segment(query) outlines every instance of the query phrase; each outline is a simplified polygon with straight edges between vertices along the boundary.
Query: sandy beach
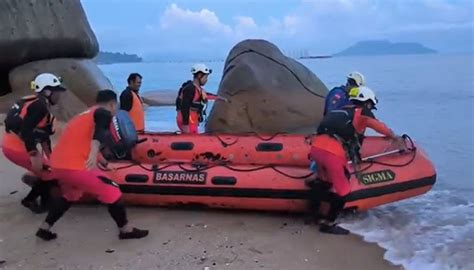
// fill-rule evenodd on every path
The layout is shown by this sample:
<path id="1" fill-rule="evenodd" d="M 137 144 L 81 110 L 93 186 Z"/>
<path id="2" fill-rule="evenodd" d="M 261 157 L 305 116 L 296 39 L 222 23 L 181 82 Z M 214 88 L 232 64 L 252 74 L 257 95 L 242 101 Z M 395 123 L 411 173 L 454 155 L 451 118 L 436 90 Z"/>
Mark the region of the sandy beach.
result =
<path id="1" fill-rule="evenodd" d="M 23 170 L 14 166 L 0 154 L 0 177 L 1 181 L 0 194 L 0 269 L 329 269 L 401 269 L 382 259 L 384 250 L 373 244 L 364 243 L 358 236 L 332 236 L 319 233 L 316 227 L 305 225 L 301 216 L 254 212 L 205 211 L 156 208 L 129 208 L 129 216 L 131 221 L 138 226 L 150 229 L 150 236 L 142 240 L 120 241 L 117 237 L 117 231 L 105 207 L 96 205 L 73 207 L 56 226 L 55 231 L 60 235 L 56 241 L 45 242 L 36 238 L 34 234 L 38 225 L 43 221 L 45 215 L 34 215 L 20 205 L 20 201 L 29 189 L 20 180 Z"/>

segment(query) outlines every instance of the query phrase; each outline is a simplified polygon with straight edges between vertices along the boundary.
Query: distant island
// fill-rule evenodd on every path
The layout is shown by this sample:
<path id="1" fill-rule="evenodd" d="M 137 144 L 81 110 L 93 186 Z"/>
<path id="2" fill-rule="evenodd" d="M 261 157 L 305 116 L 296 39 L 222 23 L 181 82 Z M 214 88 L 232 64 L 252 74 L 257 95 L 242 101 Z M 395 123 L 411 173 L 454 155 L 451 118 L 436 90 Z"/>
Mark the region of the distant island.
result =
<path id="1" fill-rule="evenodd" d="M 421 44 L 413 42 L 407 42 L 393 43 L 387 40 L 370 40 L 368 41 L 361 41 L 350 47 L 338 53 L 334 54 L 334 56 L 359 56 L 366 55 L 364 56 L 377 55 L 392 55 L 415 54 L 428 54 L 437 53 L 435 50 L 428 48 Z"/>
<path id="2" fill-rule="evenodd" d="M 98 54 L 93 60 L 98 64 L 103 64 L 124 63 L 133 63 L 142 62 L 143 60 L 142 58 L 135 54 L 118 53 L 108 52 L 102 52 L 102 51 L 98 53 Z"/>
<path id="3" fill-rule="evenodd" d="M 298 58 L 301 59 L 321 59 L 330 58 L 333 56 L 329 55 L 317 55 L 311 56 L 313 55 L 309 55 L 307 56 L 302 56 Z"/>

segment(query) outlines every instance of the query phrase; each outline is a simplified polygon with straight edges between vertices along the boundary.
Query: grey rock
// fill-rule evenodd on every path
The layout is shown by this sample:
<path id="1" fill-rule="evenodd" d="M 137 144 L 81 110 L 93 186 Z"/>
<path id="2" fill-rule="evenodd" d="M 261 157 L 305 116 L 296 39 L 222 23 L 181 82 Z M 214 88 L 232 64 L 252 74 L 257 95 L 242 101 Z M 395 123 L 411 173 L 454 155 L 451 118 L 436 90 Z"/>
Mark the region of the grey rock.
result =
<path id="1" fill-rule="evenodd" d="M 98 53 L 99 47 L 97 40 L 87 20 L 86 15 L 79 0 L 26 0 L 22 1 L 14 0 L 2 0 L 0 3 L 0 53 L 0 72 L 4 73 L 12 68 L 25 63 L 38 60 L 64 57 L 79 58 L 92 58 Z"/>
<path id="2" fill-rule="evenodd" d="M 13 92 L 5 97 L 0 98 L 0 108 L 8 108 L 13 103 L 3 104 L 3 99 L 11 101 L 33 93 L 29 88 L 31 80 L 40 73 L 47 72 L 60 76 L 63 80 L 63 84 L 67 89 L 63 97 L 57 106 L 53 106 L 53 114 L 61 121 L 65 121 L 69 119 L 73 116 L 83 111 L 88 107 L 93 105 L 98 91 L 104 89 L 114 89 L 110 82 L 92 60 L 84 59 L 73 59 L 65 58 L 61 59 L 55 59 L 32 62 L 18 67 L 12 70 L 9 75 L 9 81 L 12 88 Z"/>
<path id="3" fill-rule="evenodd" d="M 279 132 L 302 133 L 313 132 L 322 118 L 324 106 L 324 99 L 328 91 L 327 87 L 323 84 L 319 78 L 306 67 L 294 59 L 287 57 L 273 44 L 264 40 L 245 40 L 234 46 L 227 57 L 221 82 L 217 94 L 226 98 L 231 102 L 216 102 L 209 115 L 206 127 L 206 132 L 228 132 L 232 133 L 253 132 L 274 134 Z"/>

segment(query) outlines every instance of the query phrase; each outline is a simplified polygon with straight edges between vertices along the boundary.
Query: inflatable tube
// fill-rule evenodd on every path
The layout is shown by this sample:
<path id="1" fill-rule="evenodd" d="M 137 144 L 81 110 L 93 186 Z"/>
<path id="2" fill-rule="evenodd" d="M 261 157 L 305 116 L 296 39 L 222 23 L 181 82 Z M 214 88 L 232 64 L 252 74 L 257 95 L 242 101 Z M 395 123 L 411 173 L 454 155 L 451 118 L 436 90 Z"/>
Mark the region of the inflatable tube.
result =
<path id="1" fill-rule="evenodd" d="M 139 140 L 144 142 L 137 145 L 132 154 L 133 160 L 143 163 L 150 164 L 168 162 L 187 162 L 203 164 L 229 164 L 240 165 L 244 164 L 265 165 L 270 164 L 288 166 L 308 166 L 309 162 L 309 157 L 308 155 L 311 144 L 311 137 L 306 137 L 302 135 L 290 135 L 286 134 L 268 135 L 245 134 L 241 135 L 220 134 L 214 135 L 207 134 L 193 135 L 189 134 L 161 133 L 150 133 L 139 136 Z"/>
<path id="2" fill-rule="evenodd" d="M 210 163 L 206 164 L 178 163 L 174 162 L 139 164 L 127 162 L 119 162 L 114 164 L 117 170 L 107 172 L 110 178 L 115 180 L 120 185 L 127 203 L 138 205 L 165 206 L 188 205 L 218 208 L 244 209 L 301 212 L 306 211 L 311 193 L 306 181 L 318 177 L 307 167 L 302 166 L 260 165 L 243 165 Z M 388 155 L 379 155 L 374 159 L 369 159 L 352 168 L 351 185 L 351 192 L 346 199 L 346 208 L 362 210 L 423 194 L 430 190 L 436 180 L 436 173 L 432 164 L 421 149 L 416 149 L 413 144 L 412 150 L 405 152 L 390 151 L 391 145 L 390 141 L 377 137 L 366 137 L 362 151 L 363 156 L 374 155 L 389 151 Z M 175 135 L 177 141 L 191 140 L 190 136 Z M 156 139 L 166 138 L 170 147 L 170 135 L 163 136 L 159 135 Z M 211 136 L 196 136 L 208 138 L 205 142 L 216 140 Z M 304 145 L 303 137 L 297 137 L 299 144 Z M 254 151 L 254 147 L 250 147 L 242 151 Z M 260 142 L 261 138 L 252 138 L 256 142 Z M 197 148 L 202 147 L 195 141 Z M 148 135 L 150 140 L 154 135 Z M 290 137 L 284 135 L 281 139 Z"/>

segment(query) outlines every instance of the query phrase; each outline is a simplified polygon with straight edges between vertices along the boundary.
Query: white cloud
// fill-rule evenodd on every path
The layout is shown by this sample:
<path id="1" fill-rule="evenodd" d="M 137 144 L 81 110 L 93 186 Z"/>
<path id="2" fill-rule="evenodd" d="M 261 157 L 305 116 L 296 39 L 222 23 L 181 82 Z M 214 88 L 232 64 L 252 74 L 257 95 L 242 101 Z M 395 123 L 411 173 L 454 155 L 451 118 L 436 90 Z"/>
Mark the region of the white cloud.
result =
<path id="1" fill-rule="evenodd" d="M 257 24 L 255 22 L 253 18 L 246 16 L 236 16 L 235 19 L 237 23 L 237 27 L 249 29 L 255 29 L 257 28 Z"/>
<path id="2" fill-rule="evenodd" d="M 168 6 L 161 17 L 161 30 L 172 30 L 178 28 L 188 27 L 191 28 L 197 28 L 206 30 L 216 34 L 231 34 L 232 30 L 229 26 L 222 23 L 214 12 L 207 9 L 203 9 L 199 11 L 192 11 L 188 9 L 184 9 L 180 8 L 177 4 L 172 4 Z"/>
<path id="3" fill-rule="evenodd" d="M 236 40 L 247 38 L 250 38 L 259 37 L 259 28 L 253 18 L 246 16 L 236 16 L 235 18 L 234 16 L 235 25 L 233 29 L 233 39 Z"/>
<path id="4" fill-rule="evenodd" d="M 213 35 L 217 38 L 225 38 L 234 41 L 238 39 L 253 37 L 254 38 L 268 38 L 277 34 L 284 36 L 295 34 L 304 27 L 304 19 L 296 15 L 287 15 L 280 19 L 270 19 L 262 25 L 258 25 L 252 17 L 246 16 L 234 16 L 234 25 L 229 25 L 222 22 L 216 13 L 208 9 L 203 9 L 196 11 L 182 8 L 176 4 L 172 4 L 168 6 L 160 17 L 160 25 L 159 29 L 154 29 L 160 31 L 178 33 L 184 32 L 205 35 L 201 38 L 209 39 L 211 37 L 203 37 Z M 149 30 L 153 27 L 147 27 Z"/>

